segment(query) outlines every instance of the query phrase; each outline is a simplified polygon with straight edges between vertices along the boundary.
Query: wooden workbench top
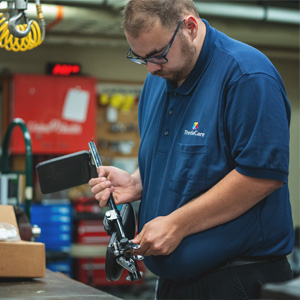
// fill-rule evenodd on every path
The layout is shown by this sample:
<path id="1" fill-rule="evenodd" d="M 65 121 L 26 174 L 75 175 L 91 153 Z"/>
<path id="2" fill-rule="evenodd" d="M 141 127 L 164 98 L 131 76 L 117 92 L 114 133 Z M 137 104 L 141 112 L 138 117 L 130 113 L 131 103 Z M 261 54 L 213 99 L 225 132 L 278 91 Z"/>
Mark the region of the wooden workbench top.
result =
<path id="1" fill-rule="evenodd" d="M 78 299 L 92 300 L 96 299 L 115 300 L 120 299 L 92 287 L 71 279 L 63 274 L 50 271 L 51 270 L 46 270 L 46 274 L 45 278 L 26 279 L 0 278 L 0 299 L 3 300 L 7 299 L 38 300 L 45 300 L 49 299 L 62 300 Z"/>

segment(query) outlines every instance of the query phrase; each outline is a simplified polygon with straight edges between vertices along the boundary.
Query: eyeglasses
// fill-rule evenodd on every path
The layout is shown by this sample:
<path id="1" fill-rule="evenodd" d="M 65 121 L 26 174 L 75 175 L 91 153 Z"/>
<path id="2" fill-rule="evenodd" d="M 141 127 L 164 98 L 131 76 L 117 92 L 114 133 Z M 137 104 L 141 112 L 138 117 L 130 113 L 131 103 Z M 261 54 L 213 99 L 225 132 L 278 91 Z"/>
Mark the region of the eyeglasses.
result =
<path id="1" fill-rule="evenodd" d="M 149 62 L 155 64 L 165 64 L 169 61 L 168 60 L 166 57 L 171 46 L 175 38 L 178 31 L 185 19 L 184 19 L 180 21 L 172 37 L 163 54 L 146 58 L 144 58 L 137 56 L 131 56 L 133 55 L 131 47 L 129 49 L 126 58 L 127 58 L 136 63 L 146 65 L 148 61 Z"/>

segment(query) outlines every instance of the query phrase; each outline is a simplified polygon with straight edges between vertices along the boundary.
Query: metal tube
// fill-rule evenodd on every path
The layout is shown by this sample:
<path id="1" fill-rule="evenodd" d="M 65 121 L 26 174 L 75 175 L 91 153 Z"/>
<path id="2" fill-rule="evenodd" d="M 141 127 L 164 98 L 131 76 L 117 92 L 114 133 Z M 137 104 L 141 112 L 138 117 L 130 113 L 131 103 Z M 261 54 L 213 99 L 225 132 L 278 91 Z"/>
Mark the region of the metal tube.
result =
<path id="1" fill-rule="evenodd" d="M 201 2 L 195 2 L 195 5 L 200 15 L 204 15 L 228 18 L 235 18 L 253 20 L 275 22 L 275 23 L 300 24 L 300 15 L 299 10 L 295 9 L 279 8 L 267 6 L 267 7 L 256 5 L 237 4 L 218 2 L 211 2 L 207 3 Z M 65 12 L 65 17 L 67 18 L 68 12 L 69 10 L 71 16 L 75 10 L 77 11 L 76 18 L 88 18 L 90 14 L 92 15 L 96 12 L 94 8 L 95 6 L 99 7 L 104 6 L 110 7 L 114 9 L 122 9 L 129 0 L 114 0 L 110 1 L 104 0 L 84 0 L 86 1 L 78 0 L 63 1 L 71 6 L 64 6 Z M 50 4 L 44 4 L 43 7 L 45 18 L 53 19 L 53 13 L 55 10 L 56 5 L 51 4 L 51 0 L 46 2 Z M 35 5 L 28 3 L 28 13 L 31 18 L 34 18 L 31 14 L 34 10 L 31 6 Z M 84 3 L 88 7 L 89 5 L 93 8 L 89 8 L 76 7 L 76 5 Z"/>
<path id="2" fill-rule="evenodd" d="M 255 5 L 233 4 L 216 2 L 208 3 L 196 2 L 195 5 L 201 17 L 202 14 L 220 17 L 233 18 L 253 20 L 266 21 L 282 23 L 296 24 L 300 24 L 300 14 L 298 10 L 296 10 L 281 8 L 266 7 Z"/>
<path id="3" fill-rule="evenodd" d="M 6 133 L 4 138 L 2 150 L 3 150 L 1 173 L 5 174 L 9 173 L 9 169 L 8 165 L 9 157 L 8 151 L 10 139 L 14 128 L 18 125 L 22 130 L 25 143 L 25 159 L 26 163 L 25 172 L 26 179 L 25 184 L 26 185 L 25 190 L 25 211 L 30 222 L 31 219 L 30 216 L 30 209 L 33 196 L 33 165 L 32 154 L 31 137 L 27 128 L 24 121 L 19 118 L 15 118 L 9 125 Z"/>

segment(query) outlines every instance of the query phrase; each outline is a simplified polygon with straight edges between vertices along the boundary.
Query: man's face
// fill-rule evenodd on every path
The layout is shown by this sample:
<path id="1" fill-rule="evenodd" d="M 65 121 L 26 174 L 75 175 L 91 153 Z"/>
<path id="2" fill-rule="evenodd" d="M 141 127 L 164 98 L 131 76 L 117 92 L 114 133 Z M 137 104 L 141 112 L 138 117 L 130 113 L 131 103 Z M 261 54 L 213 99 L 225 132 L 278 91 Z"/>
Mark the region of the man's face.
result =
<path id="1" fill-rule="evenodd" d="M 167 79 L 171 80 L 180 84 L 184 81 L 193 68 L 195 63 L 196 49 L 184 32 L 184 27 L 183 27 L 182 31 L 177 34 L 172 45 L 171 46 L 167 55 L 168 62 L 165 64 L 155 64 L 148 61 L 145 66 L 151 74 Z M 128 42 L 131 47 L 133 54 L 140 57 L 146 58 L 163 54 L 174 32 L 162 26 L 158 21 L 155 26 L 148 32 L 140 34 L 138 38 L 134 38 L 126 33 L 126 35 Z M 185 26 L 183 22 L 182 26 Z"/>

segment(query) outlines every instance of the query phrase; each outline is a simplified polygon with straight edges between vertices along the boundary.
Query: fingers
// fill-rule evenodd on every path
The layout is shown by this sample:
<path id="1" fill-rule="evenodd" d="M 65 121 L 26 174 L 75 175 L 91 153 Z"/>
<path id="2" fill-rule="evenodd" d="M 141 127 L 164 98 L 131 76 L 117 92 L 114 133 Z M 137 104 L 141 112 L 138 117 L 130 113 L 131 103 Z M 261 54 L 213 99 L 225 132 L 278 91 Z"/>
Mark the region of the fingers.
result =
<path id="1" fill-rule="evenodd" d="M 99 177 L 90 179 L 89 184 L 91 188 L 91 192 L 94 194 L 95 198 L 99 203 L 101 207 L 105 207 L 110 196 L 110 194 L 114 192 L 114 188 L 111 183 L 106 177 L 102 176 L 103 174 L 107 176 L 107 170 L 106 172 L 105 168 L 99 167 L 97 171 L 99 172 Z"/>
<path id="2" fill-rule="evenodd" d="M 167 221 L 167 217 L 158 217 L 145 224 L 142 230 L 132 241 L 135 243 L 140 245 L 140 249 L 134 251 L 135 254 L 140 255 L 146 256 L 153 255 L 155 256 L 160 255 L 168 255 L 174 251 L 180 243 L 183 237 L 179 235 L 170 222 Z"/>
<path id="3" fill-rule="evenodd" d="M 89 182 L 89 184 L 91 187 L 98 183 L 99 181 L 99 177 L 101 180 L 102 181 L 106 180 L 109 173 L 108 169 L 106 167 L 102 167 L 102 166 L 97 168 L 98 177 L 94 178 L 91 178 Z"/>
<path id="4" fill-rule="evenodd" d="M 107 167 L 101 166 L 97 168 L 98 177 L 103 177 L 107 178 L 109 174 L 110 170 L 110 167 Z"/>
<path id="5" fill-rule="evenodd" d="M 154 250 L 153 252 L 152 244 L 148 242 L 144 241 L 146 240 L 141 240 L 137 237 L 135 237 L 132 241 L 133 243 L 138 244 L 140 245 L 140 249 L 136 250 L 134 250 L 134 255 L 139 255 L 146 256 L 153 255 L 157 255 L 158 253 L 156 254 Z"/>
<path id="6" fill-rule="evenodd" d="M 155 255 L 151 249 L 152 245 L 151 241 L 148 241 L 148 239 L 144 237 L 145 233 L 146 233 L 148 224 L 145 224 L 145 225 L 142 230 L 132 241 L 133 243 L 138 244 L 140 245 L 140 249 L 134 251 L 134 254 L 139 255 L 147 256 L 151 255 Z"/>
<path id="7" fill-rule="evenodd" d="M 143 250 L 141 245 L 142 237 L 145 231 L 145 226 L 140 233 L 132 240 L 130 241 L 135 244 L 139 244 L 141 246 L 140 249 L 136 250 L 134 250 L 134 254 L 137 255 L 144 255 L 144 247 Z"/>
<path id="8" fill-rule="evenodd" d="M 136 244 L 140 244 L 140 243 L 142 239 L 143 234 L 145 230 L 144 229 L 131 241 Z"/>

